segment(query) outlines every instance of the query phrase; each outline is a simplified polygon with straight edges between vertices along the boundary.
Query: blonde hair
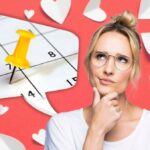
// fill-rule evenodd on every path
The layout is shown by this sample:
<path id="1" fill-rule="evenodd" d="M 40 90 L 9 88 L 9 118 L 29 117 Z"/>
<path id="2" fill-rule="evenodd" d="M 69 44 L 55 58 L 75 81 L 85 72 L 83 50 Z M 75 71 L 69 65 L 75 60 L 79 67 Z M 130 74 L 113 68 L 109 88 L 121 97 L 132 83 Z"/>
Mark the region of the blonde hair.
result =
<path id="1" fill-rule="evenodd" d="M 107 32 L 114 31 L 118 32 L 124 35 L 128 38 L 131 48 L 132 52 L 132 56 L 134 61 L 133 67 L 130 76 L 130 80 L 133 85 L 135 85 L 136 81 L 138 81 L 138 80 L 140 76 L 140 47 L 141 49 L 140 39 L 138 34 L 136 31 L 136 25 L 137 23 L 135 17 L 128 11 L 126 11 L 121 14 L 117 16 L 112 17 L 112 21 L 110 23 L 106 24 L 101 27 L 95 32 L 90 44 L 87 54 L 85 58 L 85 66 L 89 74 L 89 78 L 92 85 L 90 69 L 90 61 L 92 53 L 97 42 L 101 35 Z"/>

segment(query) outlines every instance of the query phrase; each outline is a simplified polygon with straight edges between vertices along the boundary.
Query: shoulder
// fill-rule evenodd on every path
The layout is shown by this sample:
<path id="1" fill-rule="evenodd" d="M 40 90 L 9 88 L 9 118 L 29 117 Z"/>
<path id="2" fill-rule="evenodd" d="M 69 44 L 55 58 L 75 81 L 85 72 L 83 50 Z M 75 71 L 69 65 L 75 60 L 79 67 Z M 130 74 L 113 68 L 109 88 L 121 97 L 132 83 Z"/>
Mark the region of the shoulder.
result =
<path id="1" fill-rule="evenodd" d="M 56 138 L 57 136 L 57 140 L 60 136 L 63 137 L 64 137 L 64 140 L 66 136 L 71 137 L 72 137 L 72 133 L 73 129 L 75 131 L 81 128 L 81 123 L 80 123 L 82 119 L 81 120 L 82 113 L 82 109 L 78 109 L 78 110 L 71 111 L 69 112 L 65 112 L 57 114 L 50 118 L 50 119 L 47 124 L 46 129 L 46 133 L 47 137 Z"/>
<path id="2" fill-rule="evenodd" d="M 140 120 L 142 127 L 143 125 L 145 129 L 148 128 L 150 129 L 149 127 L 150 123 L 150 110 L 146 109 L 143 109 L 142 118 Z"/>
<path id="3" fill-rule="evenodd" d="M 63 127 L 61 128 L 65 127 L 65 129 L 68 125 L 68 128 L 71 124 L 75 124 L 80 122 L 81 121 L 82 113 L 82 109 L 80 109 L 76 110 L 67 112 L 63 112 L 55 115 L 52 117 L 51 118 L 48 122 L 47 126 L 50 127 L 57 126 L 61 127 L 59 126 Z"/>
<path id="4" fill-rule="evenodd" d="M 150 121 L 150 110 L 146 109 L 143 109 L 143 114 L 145 118 L 146 119 Z"/>
<path id="5" fill-rule="evenodd" d="M 139 129 L 139 135 L 138 136 L 140 137 L 140 141 L 141 139 L 140 144 L 141 142 L 142 140 L 143 143 L 148 140 L 145 139 L 149 139 L 150 131 L 150 110 L 144 109 L 143 110 L 142 118 L 140 119 L 136 129 L 138 131 Z"/>
<path id="6" fill-rule="evenodd" d="M 46 129 L 45 148 L 46 146 L 50 149 L 75 149 L 73 148 L 74 142 L 74 136 L 73 132 L 75 127 L 78 126 L 79 126 L 76 120 L 81 120 L 79 119 L 78 119 L 82 113 L 82 109 L 77 110 L 68 112 L 65 112 L 57 114 L 50 118 L 50 119 L 47 124 Z"/>

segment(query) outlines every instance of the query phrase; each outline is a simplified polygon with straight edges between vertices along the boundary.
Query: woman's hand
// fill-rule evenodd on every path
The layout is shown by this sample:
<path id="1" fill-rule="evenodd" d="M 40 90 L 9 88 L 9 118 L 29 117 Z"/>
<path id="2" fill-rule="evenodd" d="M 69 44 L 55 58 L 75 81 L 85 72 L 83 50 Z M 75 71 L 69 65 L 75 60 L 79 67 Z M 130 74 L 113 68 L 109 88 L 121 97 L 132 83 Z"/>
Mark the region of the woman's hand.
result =
<path id="1" fill-rule="evenodd" d="M 83 147 L 83 150 L 92 150 L 90 149 L 98 150 L 102 150 L 103 148 L 104 136 L 105 138 L 106 133 L 110 131 L 116 124 L 120 117 L 122 112 L 119 106 L 118 99 L 117 101 L 118 95 L 116 92 L 112 92 L 106 95 L 101 98 L 97 88 L 93 87 L 94 93 L 94 98 L 92 108 L 92 118 L 89 127 L 86 137 Z"/>
<path id="2" fill-rule="evenodd" d="M 101 97 L 96 87 L 93 88 L 94 92 L 94 99 L 92 109 L 92 119 L 90 124 L 90 128 L 95 131 L 98 133 L 96 134 L 104 135 L 112 129 L 115 125 L 119 119 L 121 115 L 122 112 L 118 104 L 119 104 L 117 98 L 118 98 L 118 94 L 116 92 L 112 92 L 106 95 L 101 98 Z"/>

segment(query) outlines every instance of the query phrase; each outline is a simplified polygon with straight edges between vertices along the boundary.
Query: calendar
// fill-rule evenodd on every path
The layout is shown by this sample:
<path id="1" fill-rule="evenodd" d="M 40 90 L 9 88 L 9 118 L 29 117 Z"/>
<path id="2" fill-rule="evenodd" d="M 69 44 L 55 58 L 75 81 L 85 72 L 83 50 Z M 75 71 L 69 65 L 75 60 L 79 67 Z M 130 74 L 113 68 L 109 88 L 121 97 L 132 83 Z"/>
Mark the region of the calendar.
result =
<path id="1" fill-rule="evenodd" d="M 32 106 L 38 110 L 49 115 L 54 115 L 55 111 L 49 103 L 46 97 L 45 92 L 55 91 L 65 89 L 71 88 L 76 84 L 77 80 L 78 61 L 79 41 L 78 37 L 74 33 L 64 30 L 31 22 L 27 21 L 20 20 L 15 18 L 4 16 L 0 16 L 0 77 L 0 98 L 12 97 L 19 96 L 23 96 L 26 101 Z M 18 41 L 19 35 L 15 32 L 20 29 L 23 30 L 28 30 L 34 33 L 37 36 L 31 41 L 28 52 L 27 58 L 30 63 L 30 68 L 24 69 L 17 68 L 13 78 L 11 84 L 9 84 L 9 80 L 12 73 L 13 67 L 12 65 L 6 63 L 5 59 L 9 55 L 13 54 L 13 53 Z"/>

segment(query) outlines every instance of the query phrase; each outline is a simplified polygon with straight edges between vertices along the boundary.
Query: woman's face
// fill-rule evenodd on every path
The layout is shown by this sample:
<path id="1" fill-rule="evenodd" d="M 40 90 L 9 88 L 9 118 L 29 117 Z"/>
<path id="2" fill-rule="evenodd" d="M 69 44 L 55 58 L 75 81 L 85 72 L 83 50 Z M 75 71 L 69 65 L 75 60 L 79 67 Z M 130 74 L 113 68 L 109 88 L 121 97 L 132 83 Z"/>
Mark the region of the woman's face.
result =
<path id="1" fill-rule="evenodd" d="M 100 93 L 100 94 L 105 95 L 109 93 L 110 92 L 115 91 L 119 94 L 124 93 L 127 87 L 129 80 L 132 68 L 132 63 L 130 62 L 133 62 L 132 57 L 132 53 L 131 49 L 130 44 L 127 37 L 120 33 L 113 31 L 103 33 L 100 37 L 94 48 L 90 62 L 90 70 L 93 84 L 97 87 Z M 123 70 L 121 69 L 125 66 L 126 67 L 127 60 L 129 61 L 131 65 L 128 69 Z M 107 59 L 106 58 L 105 56 L 108 58 L 105 64 L 101 66 L 96 64 L 100 64 Z M 119 67 L 123 67 L 119 70 L 116 65 L 117 63 Z M 107 54 L 106 55 L 102 55 L 105 54 Z"/>

